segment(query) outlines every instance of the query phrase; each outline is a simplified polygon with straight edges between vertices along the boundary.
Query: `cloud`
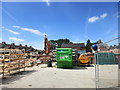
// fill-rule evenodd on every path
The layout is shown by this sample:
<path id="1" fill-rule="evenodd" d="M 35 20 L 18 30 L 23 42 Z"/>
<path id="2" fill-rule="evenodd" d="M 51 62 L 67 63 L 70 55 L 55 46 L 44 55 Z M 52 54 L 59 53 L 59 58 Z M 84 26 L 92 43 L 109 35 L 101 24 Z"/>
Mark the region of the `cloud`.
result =
<path id="1" fill-rule="evenodd" d="M 99 20 L 108 16 L 108 14 L 106 13 L 104 13 L 99 16 L 94 16 L 88 19 L 88 22 L 92 23 L 97 21 L 98 20 Z"/>
<path id="2" fill-rule="evenodd" d="M 31 29 L 27 28 L 21 28 L 21 30 L 27 31 L 31 32 L 35 34 L 42 35 L 42 33 L 38 30 Z"/>
<path id="3" fill-rule="evenodd" d="M 15 37 L 9 37 L 10 40 L 19 41 L 26 41 L 24 39 L 20 39 Z"/>
<path id="4" fill-rule="evenodd" d="M 46 2 L 47 6 L 50 6 L 50 2 L 49 1 L 51 0 L 43 0 L 43 2 Z"/>
<path id="5" fill-rule="evenodd" d="M 20 28 L 20 26 L 11 26 L 15 28 Z"/>
<path id="6" fill-rule="evenodd" d="M 10 32 L 17 35 L 21 33 L 16 32 L 12 30 L 7 30 Z"/>
<path id="7" fill-rule="evenodd" d="M 12 33 L 17 35 L 21 33 L 17 32 L 16 32 L 7 28 L 3 26 L 0 28 L 2 28 Z"/>
<path id="8" fill-rule="evenodd" d="M 100 18 L 98 17 L 94 16 L 88 19 L 89 22 L 94 22 L 98 20 Z"/>
<path id="9" fill-rule="evenodd" d="M 43 33 L 38 30 L 28 28 L 24 28 L 19 26 L 14 26 L 12 27 L 17 28 L 21 30 L 28 31 L 35 34 L 44 36 L 45 35 L 47 34 L 45 33 Z"/>
<path id="10" fill-rule="evenodd" d="M 44 33 L 43 32 L 43 36 L 48 34 Z"/>
<path id="11" fill-rule="evenodd" d="M 99 16 L 102 18 L 105 18 L 107 15 L 107 13 L 105 13 Z"/>

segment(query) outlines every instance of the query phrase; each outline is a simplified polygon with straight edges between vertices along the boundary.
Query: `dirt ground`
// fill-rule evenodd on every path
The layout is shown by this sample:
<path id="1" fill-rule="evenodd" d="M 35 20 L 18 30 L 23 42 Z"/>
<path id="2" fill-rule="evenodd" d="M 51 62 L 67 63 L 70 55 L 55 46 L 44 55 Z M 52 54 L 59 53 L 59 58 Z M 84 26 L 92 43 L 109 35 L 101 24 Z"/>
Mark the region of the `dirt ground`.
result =
<path id="1" fill-rule="evenodd" d="M 52 68 L 48 68 L 46 64 L 42 64 L 42 65 L 26 68 L 26 71 L 21 74 L 17 74 L 9 77 L 5 79 L 3 79 L 2 84 L 2 88 L 95 88 L 96 86 L 95 73 L 95 69 L 94 65 L 90 67 L 75 67 L 72 69 L 59 69 L 55 67 L 55 63 Z M 118 84 L 118 72 L 117 65 L 100 65 L 99 68 L 99 87 L 116 87 Z"/>

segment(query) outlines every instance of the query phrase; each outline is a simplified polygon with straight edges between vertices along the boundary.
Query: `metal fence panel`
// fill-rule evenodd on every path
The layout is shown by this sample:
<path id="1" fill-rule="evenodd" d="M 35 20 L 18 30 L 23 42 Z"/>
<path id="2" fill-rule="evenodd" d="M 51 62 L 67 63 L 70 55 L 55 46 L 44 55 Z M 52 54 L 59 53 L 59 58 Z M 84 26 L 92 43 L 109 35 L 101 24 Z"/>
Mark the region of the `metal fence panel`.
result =
<path id="1" fill-rule="evenodd" d="M 114 88 L 118 87 L 118 75 L 119 77 L 118 72 L 118 64 L 116 64 L 116 59 L 114 54 L 112 53 L 97 53 L 95 54 L 96 58 L 95 60 L 96 64 L 95 65 L 96 69 L 95 67 L 96 73 L 96 87 L 99 88 Z"/>
<path id="2" fill-rule="evenodd" d="M 98 64 L 102 64 L 100 65 L 105 64 L 116 64 L 117 63 L 116 60 L 114 53 L 96 53 L 97 57 L 97 60 Z"/>

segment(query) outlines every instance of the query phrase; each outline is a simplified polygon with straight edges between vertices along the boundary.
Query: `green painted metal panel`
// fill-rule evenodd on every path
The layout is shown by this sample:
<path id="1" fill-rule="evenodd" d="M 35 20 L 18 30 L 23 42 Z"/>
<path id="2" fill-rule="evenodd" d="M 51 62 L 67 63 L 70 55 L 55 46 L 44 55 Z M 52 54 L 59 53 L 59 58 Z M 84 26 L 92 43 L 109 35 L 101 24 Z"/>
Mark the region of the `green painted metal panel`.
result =
<path id="1" fill-rule="evenodd" d="M 72 57 L 72 48 L 57 48 L 56 51 L 56 55 L 57 67 L 60 68 L 73 68 Z"/>
<path id="2" fill-rule="evenodd" d="M 96 63 L 99 64 L 116 64 L 116 59 L 114 53 L 109 53 L 111 52 L 106 53 L 108 52 L 105 53 L 101 52 L 100 53 L 96 53 Z"/>

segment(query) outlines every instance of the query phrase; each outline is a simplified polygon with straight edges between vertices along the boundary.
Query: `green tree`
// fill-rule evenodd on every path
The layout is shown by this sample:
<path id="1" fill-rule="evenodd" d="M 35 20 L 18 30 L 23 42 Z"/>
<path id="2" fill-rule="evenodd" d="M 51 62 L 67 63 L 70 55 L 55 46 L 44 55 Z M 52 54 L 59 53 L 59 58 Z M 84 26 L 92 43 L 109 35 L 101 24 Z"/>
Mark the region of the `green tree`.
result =
<path id="1" fill-rule="evenodd" d="M 55 40 L 51 40 L 49 41 L 50 45 L 50 49 L 53 50 L 56 48 L 57 41 Z"/>
<path id="2" fill-rule="evenodd" d="M 72 41 L 71 43 L 69 39 L 59 39 L 58 38 L 57 43 L 60 48 L 62 44 L 65 44 L 72 43 Z"/>
<path id="3" fill-rule="evenodd" d="M 62 43 L 63 44 L 73 43 L 68 39 L 67 38 L 65 39 L 51 40 L 49 41 L 51 46 L 51 49 L 55 49 L 56 45 L 58 46 L 56 47 L 61 47 Z"/>
<path id="4" fill-rule="evenodd" d="M 87 52 L 91 52 L 92 50 L 91 51 L 91 46 L 94 44 L 92 43 L 91 42 L 88 38 L 87 42 L 86 47 L 85 47 Z"/>

